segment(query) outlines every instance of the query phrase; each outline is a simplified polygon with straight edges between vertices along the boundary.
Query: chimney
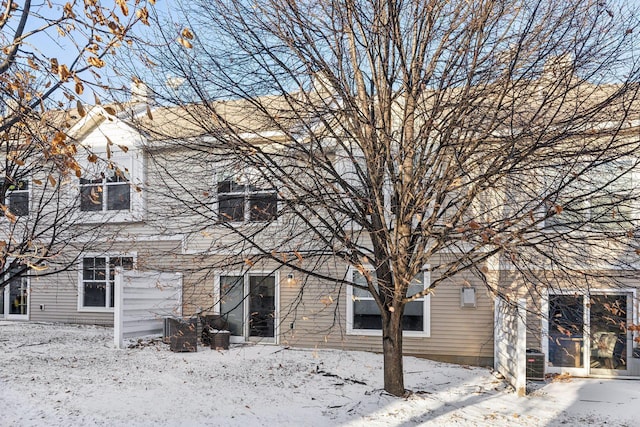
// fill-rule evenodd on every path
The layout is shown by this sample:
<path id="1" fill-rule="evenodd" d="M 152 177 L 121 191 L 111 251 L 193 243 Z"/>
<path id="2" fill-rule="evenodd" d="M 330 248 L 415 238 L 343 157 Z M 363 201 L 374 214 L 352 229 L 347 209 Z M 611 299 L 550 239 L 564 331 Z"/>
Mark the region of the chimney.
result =
<path id="1" fill-rule="evenodd" d="M 153 95 L 151 91 L 145 83 L 138 79 L 134 79 L 131 85 L 131 102 L 135 104 L 138 103 L 142 103 L 150 105 L 153 103 Z"/>

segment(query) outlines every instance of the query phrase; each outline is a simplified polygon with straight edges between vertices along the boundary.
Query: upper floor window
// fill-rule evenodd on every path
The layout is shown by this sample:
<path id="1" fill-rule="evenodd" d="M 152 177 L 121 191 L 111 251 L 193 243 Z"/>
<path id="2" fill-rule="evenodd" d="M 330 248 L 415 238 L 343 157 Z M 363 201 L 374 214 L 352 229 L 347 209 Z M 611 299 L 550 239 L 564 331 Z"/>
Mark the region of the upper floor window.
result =
<path id="1" fill-rule="evenodd" d="M 277 193 L 275 189 L 248 183 L 242 183 L 236 178 L 226 178 L 218 182 L 217 187 L 218 220 L 223 222 L 232 221 L 242 222 L 247 221 L 253 222 L 260 221 L 269 221 L 277 218 Z"/>
<path id="2" fill-rule="evenodd" d="M 4 200 L 2 200 L 2 204 L 6 205 L 11 213 L 16 216 L 27 216 L 29 213 L 29 183 L 25 180 L 20 180 L 12 182 L 7 180 L 0 180 L 0 184 Z"/>
<path id="3" fill-rule="evenodd" d="M 80 207 L 82 211 L 105 211 L 130 210 L 131 206 L 131 187 L 129 181 L 124 172 L 119 169 L 114 169 L 101 173 L 99 177 L 91 178 L 80 178 Z"/>
<path id="4" fill-rule="evenodd" d="M 379 309 L 373 297 L 369 291 L 355 286 L 349 286 L 347 290 L 347 332 L 354 334 L 371 335 L 381 333 L 382 325 L 382 317 Z M 406 304 L 404 310 L 402 321 L 403 331 L 409 335 L 413 334 L 423 336 L 428 336 L 430 332 L 430 321 L 429 316 L 430 296 L 423 296 Z M 430 284 L 428 272 L 422 272 L 417 275 L 409 285 L 407 295 L 412 296 L 428 288 Z M 351 280 L 354 284 L 366 287 L 367 283 L 365 278 L 360 272 L 350 269 Z M 374 286 L 377 288 L 375 272 L 371 269 L 368 273 L 373 275 Z"/>
<path id="5" fill-rule="evenodd" d="M 552 210 L 552 215 L 546 219 L 545 224 L 549 226 L 576 229 L 586 226 L 592 229 L 614 230 L 619 229 L 628 229 L 635 218 L 634 205 L 638 195 L 637 191 L 634 187 L 635 177 L 634 168 L 631 162 L 626 160 L 620 160 L 591 168 L 581 174 L 548 170 L 544 185 L 551 189 L 558 189 L 548 198 L 549 202 L 548 208 Z"/>
<path id="6" fill-rule="evenodd" d="M 133 270 L 134 258 L 130 256 L 102 256 L 100 257 L 85 257 L 82 261 L 82 267 L 80 301 L 79 306 L 83 308 L 114 308 L 115 270 L 117 267 L 121 267 L 125 270 Z"/>

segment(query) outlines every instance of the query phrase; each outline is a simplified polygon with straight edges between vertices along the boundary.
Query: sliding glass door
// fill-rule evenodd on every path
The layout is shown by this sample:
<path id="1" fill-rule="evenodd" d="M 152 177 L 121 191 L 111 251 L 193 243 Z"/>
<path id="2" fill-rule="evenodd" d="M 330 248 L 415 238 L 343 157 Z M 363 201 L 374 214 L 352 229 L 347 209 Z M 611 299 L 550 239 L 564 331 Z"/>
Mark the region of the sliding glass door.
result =
<path id="1" fill-rule="evenodd" d="M 548 360 L 551 367 L 573 368 L 583 369 L 585 365 L 584 354 L 585 340 L 584 297 L 571 295 L 549 295 L 549 335 L 548 333 L 549 347 Z"/>
<path id="2" fill-rule="evenodd" d="M 631 334 L 627 327 L 631 322 L 631 299 L 629 295 L 619 294 L 608 294 L 591 296 L 589 309 L 590 315 L 590 340 L 591 344 L 590 353 L 590 366 L 592 373 L 608 373 L 605 371 L 624 371 L 628 369 L 628 358 L 631 353 Z"/>
<path id="3" fill-rule="evenodd" d="M 600 292 L 589 296 L 572 294 L 548 295 L 548 372 L 553 373 L 564 372 L 576 375 L 598 374 L 607 375 L 626 375 L 628 370 L 628 358 L 632 351 L 632 333 L 627 328 L 632 322 L 632 294 L 623 292 Z"/>
<path id="4" fill-rule="evenodd" d="M 233 341 L 255 340 L 257 341 L 276 342 L 277 319 L 277 288 L 275 275 L 265 274 L 247 274 L 234 276 L 219 276 L 219 312 L 227 320 Z"/>
<path id="5" fill-rule="evenodd" d="M 9 282 L 0 292 L 0 316 L 8 319 L 23 320 L 27 320 L 29 316 L 29 282 L 26 277 L 12 277 Z"/>

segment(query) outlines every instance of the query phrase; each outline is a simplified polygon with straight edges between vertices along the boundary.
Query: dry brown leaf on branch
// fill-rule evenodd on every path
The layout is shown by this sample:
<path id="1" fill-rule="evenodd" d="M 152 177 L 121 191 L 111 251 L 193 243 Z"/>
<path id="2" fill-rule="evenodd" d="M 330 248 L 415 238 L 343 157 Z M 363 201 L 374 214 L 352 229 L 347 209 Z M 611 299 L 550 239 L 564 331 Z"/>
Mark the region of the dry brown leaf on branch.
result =
<path id="1" fill-rule="evenodd" d="M 66 64 L 63 64 L 58 67 L 58 73 L 61 81 L 67 81 L 71 76 L 71 74 Z"/>
<path id="2" fill-rule="evenodd" d="M 334 301 L 331 295 L 327 295 L 329 296 L 324 296 L 320 298 L 320 302 L 326 306 L 331 305 L 333 302 Z"/>
<path id="3" fill-rule="evenodd" d="M 0 205 L 4 213 L 8 220 L 12 223 L 16 222 L 17 219 L 15 215 L 12 213 L 11 212 L 8 207 L 4 205 Z"/>
<path id="4" fill-rule="evenodd" d="M 115 0 L 117 5 L 120 6 L 123 15 L 128 16 L 129 10 L 128 11 L 128 6 L 126 2 L 126 0 Z"/>
<path id="5" fill-rule="evenodd" d="M 184 46 L 184 47 L 189 49 L 193 47 L 191 43 L 187 40 L 181 37 L 179 37 L 178 40 L 179 43 Z"/>
<path id="6" fill-rule="evenodd" d="M 73 5 L 69 2 L 67 2 L 64 6 L 63 10 L 64 10 L 66 16 L 67 16 L 72 19 L 76 17 L 76 16 L 73 10 Z"/>
<path id="7" fill-rule="evenodd" d="M 181 34 L 183 38 L 191 40 L 195 37 L 189 28 L 184 28 Z"/>
<path id="8" fill-rule="evenodd" d="M 58 72 L 58 66 L 59 68 L 58 62 L 56 58 L 52 58 L 50 59 L 51 71 L 52 73 L 57 74 Z"/>
<path id="9" fill-rule="evenodd" d="M 55 133 L 55 134 L 52 141 L 52 145 L 56 146 L 57 145 L 64 143 L 64 140 L 65 142 L 67 135 L 63 132 L 59 131 Z"/>
<path id="10" fill-rule="evenodd" d="M 30 56 L 27 60 L 28 66 L 35 70 L 39 70 L 39 66 L 35 63 L 31 57 Z"/>
<path id="11" fill-rule="evenodd" d="M 86 114 L 86 112 L 83 105 L 80 100 L 77 100 L 76 104 L 76 108 L 80 117 L 84 117 Z"/>
<path id="12" fill-rule="evenodd" d="M 148 19 L 149 15 L 148 10 L 144 7 L 136 11 L 136 15 L 140 20 L 143 24 L 148 26 L 150 25 Z"/>
<path id="13" fill-rule="evenodd" d="M 75 86 L 75 92 L 79 95 L 81 95 L 83 93 L 84 89 L 83 83 L 80 81 L 76 81 Z"/>
<path id="14" fill-rule="evenodd" d="M 102 59 L 95 57 L 89 57 L 87 61 L 89 64 L 95 67 L 100 68 L 104 67 L 105 63 Z"/>

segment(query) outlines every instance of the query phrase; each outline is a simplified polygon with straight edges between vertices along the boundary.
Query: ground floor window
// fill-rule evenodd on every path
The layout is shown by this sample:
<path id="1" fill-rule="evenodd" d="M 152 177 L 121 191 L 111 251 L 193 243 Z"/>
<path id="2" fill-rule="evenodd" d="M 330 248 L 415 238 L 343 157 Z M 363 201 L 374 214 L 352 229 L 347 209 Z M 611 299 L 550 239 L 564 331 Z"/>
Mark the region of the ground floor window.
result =
<path id="1" fill-rule="evenodd" d="M 378 307 L 370 292 L 355 286 L 349 286 L 347 292 L 347 332 L 353 334 L 380 334 L 382 327 L 382 318 Z M 406 304 L 402 320 L 403 331 L 408 335 L 428 336 L 430 330 L 429 319 L 430 297 L 424 296 Z M 430 284 L 428 270 L 417 275 L 409 286 L 408 295 L 413 295 L 426 289 Z M 355 285 L 366 286 L 366 280 L 361 272 L 351 269 L 348 277 Z M 367 273 L 373 275 L 375 283 L 375 272 L 371 269 Z"/>
<path id="2" fill-rule="evenodd" d="M 82 259 L 81 281 L 79 294 L 80 300 L 79 306 L 82 308 L 104 308 L 109 309 L 114 307 L 114 292 L 115 270 L 117 267 L 121 267 L 125 270 L 133 270 L 134 258 L 131 256 L 99 256 L 97 257 L 86 257 Z"/>
<path id="3" fill-rule="evenodd" d="M 227 321 L 232 336 L 247 338 L 271 338 L 275 341 L 277 325 L 276 317 L 277 307 L 277 296 L 276 275 L 270 274 L 251 273 L 253 274 L 231 274 L 218 276 L 218 292 L 219 302 L 218 306 L 219 312 Z"/>

